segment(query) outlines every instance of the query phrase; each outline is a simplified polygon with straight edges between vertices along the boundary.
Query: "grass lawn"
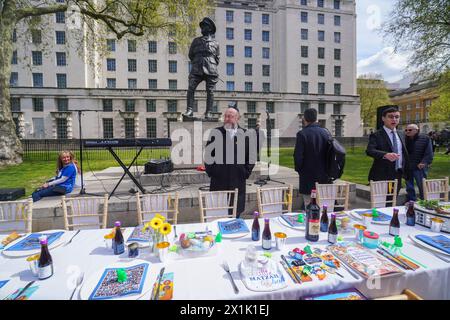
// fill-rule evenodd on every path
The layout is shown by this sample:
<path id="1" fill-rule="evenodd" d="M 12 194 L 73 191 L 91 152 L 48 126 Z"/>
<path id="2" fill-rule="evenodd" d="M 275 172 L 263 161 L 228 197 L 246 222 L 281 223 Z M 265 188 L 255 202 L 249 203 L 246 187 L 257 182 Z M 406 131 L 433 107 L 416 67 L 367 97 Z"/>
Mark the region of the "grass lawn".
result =
<path id="1" fill-rule="evenodd" d="M 21 164 L 4 168 L 0 168 L 0 188 L 6 188 L 25 187 L 27 196 L 29 195 L 46 180 L 55 175 L 56 161 L 40 161 L 26 160 Z M 359 147 L 352 149 L 348 149 L 344 174 L 342 178 L 344 180 L 361 184 L 368 184 L 367 176 L 373 159 L 365 155 L 365 148 Z M 102 170 L 109 167 L 117 167 L 118 165 L 109 153 L 102 158 L 108 160 L 100 160 L 88 151 L 83 162 L 84 170 L 86 172 Z M 450 175 L 450 156 L 445 156 L 442 151 L 436 154 L 431 168 L 429 171 L 429 178 L 439 178 Z M 287 167 L 294 168 L 293 157 L 293 148 L 279 148 L 281 149 L 272 151 L 272 156 L 279 155 L 279 164 Z M 138 164 L 142 165 L 150 159 L 150 155 L 144 154 L 138 158 Z M 123 154 L 121 158 L 126 165 L 133 159 L 128 155 Z"/>
<path id="2" fill-rule="evenodd" d="M 343 175 L 341 179 L 347 181 L 354 182 L 360 184 L 368 184 L 368 173 L 372 164 L 373 160 L 365 154 L 365 147 L 355 147 L 353 150 L 349 148 L 347 149 L 346 162 Z M 428 174 L 428 178 L 441 178 L 450 175 L 450 155 L 444 155 L 442 150 L 440 153 L 436 153 L 431 167 Z M 293 153 L 294 148 L 280 148 L 280 164 L 287 167 L 294 168 Z"/>

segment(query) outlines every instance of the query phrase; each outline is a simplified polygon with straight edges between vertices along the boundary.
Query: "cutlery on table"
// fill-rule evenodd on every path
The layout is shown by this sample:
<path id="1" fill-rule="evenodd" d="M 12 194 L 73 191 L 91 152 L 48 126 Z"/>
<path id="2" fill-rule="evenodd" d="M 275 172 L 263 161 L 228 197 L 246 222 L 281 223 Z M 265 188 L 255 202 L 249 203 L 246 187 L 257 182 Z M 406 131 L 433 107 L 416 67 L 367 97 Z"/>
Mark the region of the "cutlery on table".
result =
<path id="1" fill-rule="evenodd" d="M 13 300 L 17 300 L 17 298 L 18 298 L 32 285 L 37 281 L 34 280 L 30 282 L 25 286 L 25 287 L 20 290 L 18 294 L 17 293 Z"/>
<path id="2" fill-rule="evenodd" d="M 228 263 L 225 261 L 223 261 L 222 266 L 223 269 L 227 272 L 230 277 L 233 287 L 235 294 L 238 294 L 239 292 L 239 290 L 234 280 L 230 271 L 230 269 Z"/>
<path id="3" fill-rule="evenodd" d="M 71 243 L 74 238 L 79 234 L 81 230 L 77 230 L 77 231 L 65 245 L 66 246 Z"/>
<path id="4" fill-rule="evenodd" d="M 154 294 L 153 300 L 157 300 L 159 299 L 159 295 L 160 287 L 163 276 L 164 275 L 165 267 L 163 267 L 160 271 L 159 277 L 157 285 L 155 292 L 155 296 Z"/>
<path id="5" fill-rule="evenodd" d="M 285 256 L 283 255 L 281 255 L 282 260 L 283 260 L 287 267 L 291 272 L 294 276 L 297 282 L 297 283 L 301 284 L 302 282 L 301 278 L 300 277 L 297 273 L 297 272 L 294 271 L 288 262 Z"/>
<path id="6" fill-rule="evenodd" d="M 75 288 L 72 293 L 69 300 L 72 300 L 75 293 L 78 288 L 80 288 L 83 282 L 84 278 L 84 272 L 80 272 L 82 273 L 78 276 L 77 281 L 77 283 Z"/>

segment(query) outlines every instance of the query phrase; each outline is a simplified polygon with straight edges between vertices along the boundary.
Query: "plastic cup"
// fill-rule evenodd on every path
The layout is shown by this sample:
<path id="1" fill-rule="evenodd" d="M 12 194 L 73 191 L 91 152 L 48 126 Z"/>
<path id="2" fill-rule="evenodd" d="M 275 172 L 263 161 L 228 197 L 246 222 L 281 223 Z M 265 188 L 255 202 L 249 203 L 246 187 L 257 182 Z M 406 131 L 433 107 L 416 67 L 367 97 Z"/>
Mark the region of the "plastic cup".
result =
<path id="1" fill-rule="evenodd" d="M 277 232 L 274 234 L 276 243 L 276 248 L 279 250 L 283 250 L 286 242 L 287 236 L 285 233 L 279 232 Z"/>
<path id="2" fill-rule="evenodd" d="M 431 231 L 438 233 L 441 231 L 444 221 L 443 219 L 438 218 L 434 217 L 436 218 L 431 218 Z"/>
<path id="3" fill-rule="evenodd" d="M 366 229 L 367 229 L 366 226 L 359 224 L 355 224 L 354 226 L 355 236 L 356 240 L 361 243 L 363 239 L 363 234 Z"/>
<path id="4" fill-rule="evenodd" d="M 165 262 L 167 259 L 169 253 L 169 249 L 170 243 L 168 242 L 160 242 L 156 244 L 157 253 L 160 261 L 161 262 Z"/>
<path id="5" fill-rule="evenodd" d="M 372 213 L 364 213 L 363 215 L 362 213 L 363 221 L 363 225 L 367 227 L 369 227 L 371 225 L 373 217 Z"/>
<path id="6" fill-rule="evenodd" d="M 38 275 L 38 265 L 40 254 L 36 254 L 36 255 L 31 256 L 27 258 L 27 261 L 29 264 L 30 271 L 32 272 L 33 276 L 37 277 Z"/>

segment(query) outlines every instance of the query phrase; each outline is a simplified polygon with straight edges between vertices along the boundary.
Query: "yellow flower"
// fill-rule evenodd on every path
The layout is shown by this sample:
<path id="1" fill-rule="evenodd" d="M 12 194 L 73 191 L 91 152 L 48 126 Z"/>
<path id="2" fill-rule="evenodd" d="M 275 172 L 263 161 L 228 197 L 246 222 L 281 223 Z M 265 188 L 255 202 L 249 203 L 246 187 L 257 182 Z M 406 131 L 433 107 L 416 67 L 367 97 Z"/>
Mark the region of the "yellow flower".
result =
<path id="1" fill-rule="evenodd" d="M 143 229 L 142 227 L 142 231 L 144 231 L 144 232 L 151 227 L 151 223 L 150 222 L 146 222 L 148 223 L 145 223 Z"/>
<path id="2" fill-rule="evenodd" d="M 159 218 L 162 222 L 164 222 L 166 218 L 163 216 L 157 213 L 156 215 L 155 213 L 155 218 Z"/>
<path id="3" fill-rule="evenodd" d="M 164 222 L 160 219 L 156 217 L 154 217 L 150 222 L 151 227 L 155 230 L 158 230 L 161 226 L 163 223 Z"/>
<path id="4" fill-rule="evenodd" d="M 163 223 L 159 230 L 162 235 L 168 235 L 171 231 L 172 228 L 170 224 L 168 223 Z"/>

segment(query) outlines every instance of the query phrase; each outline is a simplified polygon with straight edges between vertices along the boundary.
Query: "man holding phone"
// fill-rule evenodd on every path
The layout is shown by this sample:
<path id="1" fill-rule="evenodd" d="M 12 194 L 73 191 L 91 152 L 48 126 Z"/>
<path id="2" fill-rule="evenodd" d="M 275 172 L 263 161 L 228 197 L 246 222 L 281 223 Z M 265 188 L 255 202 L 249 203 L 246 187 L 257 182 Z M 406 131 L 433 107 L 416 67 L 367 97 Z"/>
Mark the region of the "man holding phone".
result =
<path id="1" fill-rule="evenodd" d="M 395 105 L 384 110 L 382 114 L 383 127 L 369 136 L 369 142 L 366 150 L 366 154 L 374 159 L 372 166 L 370 170 L 368 179 L 374 181 L 393 180 L 398 179 L 397 194 L 401 188 L 402 177 L 408 179 L 408 153 L 406 149 L 405 139 L 401 132 L 396 130 L 400 120 L 400 113 Z"/>

